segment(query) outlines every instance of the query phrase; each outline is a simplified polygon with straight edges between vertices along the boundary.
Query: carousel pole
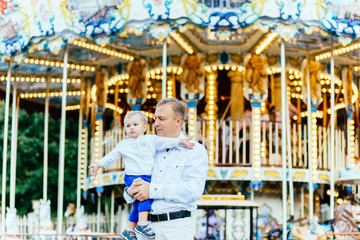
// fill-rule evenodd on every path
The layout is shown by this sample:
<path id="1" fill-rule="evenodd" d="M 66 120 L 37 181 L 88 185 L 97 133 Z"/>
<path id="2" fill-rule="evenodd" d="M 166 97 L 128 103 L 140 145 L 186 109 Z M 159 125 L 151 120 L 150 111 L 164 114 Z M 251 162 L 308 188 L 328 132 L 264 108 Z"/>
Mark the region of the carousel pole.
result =
<path id="1" fill-rule="evenodd" d="M 110 212 L 110 233 L 114 233 L 115 221 L 114 210 L 115 212 L 115 189 L 112 189 L 111 194 L 111 204 L 110 209 L 111 207 Z"/>
<path id="2" fill-rule="evenodd" d="M 331 107 L 330 124 L 330 146 L 335 146 L 335 117 L 334 113 L 335 111 L 334 109 L 335 99 L 334 72 L 334 65 L 333 44 L 333 38 L 331 37 L 331 70 L 330 68 L 331 74 L 331 84 L 330 103 Z M 334 173 L 335 153 L 335 149 L 334 147 L 330 147 L 330 193 L 331 191 L 330 198 L 330 219 L 334 219 L 334 190 L 335 192 L 334 183 Z"/>
<path id="3" fill-rule="evenodd" d="M 9 204 L 11 209 L 15 209 L 15 198 L 16 178 L 16 160 L 17 162 L 16 155 L 16 143 L 17 139 L 16 130 L 16 111 L 17 103 L 16 105 L 17 99 L 17 82 L 15 77 L 14 80 L 13 90 L 12 103 L 12 118 L 11 139 L 11 156 L 10 177 L 10 200 Z M 16 75 L 17 66 L 15 68 L 15 73 Z"/>
<path id="4" fill-rule="evenodd" d="M 59 164 L 58 187 L 58 195 L 57 218 L 57 233 L 60 234 L 62 233 L 63 215 L 63 209 L 64 177 L 65 158 L 64 154 L 65 150 L 65 133 L 66 113 L 65 109 L 66 107 L 67 75 L 68 53 L 68 44 L 66 43 L 64 55 L 63 79 L 62 88 L 62 94 L 61 117 L 60 139 L 59 156 Z"/>
<path id="5" fill-rule="evenodd" d="M 97 202 L 97 216 L 96 227 L 97 225 L 96 231 L 99 232 L 100 232 L 100 223 L 101 207 L 101 197 L 102 196 L 98 195 Z"/>
<path id="6" fill-rule="evenodd" d="M 282 199 L 283 221 L 283 232 L 282 236 L 283 240 L 287 240 L 287 185 L 286 162 L 286 133 L 285 128 L 283 128 L 282 135 L 282 149 Z M 283 39 L 281 39 L 281 109 L 282 107 L 281 122 L 282 126 L 286 126 L 286 115 L 285 110 L 286 112 L 287 90 L 286 82 L 285 53 L 285 44 Z"/>
<path id="7" fill-rule="evenodd" d="M 43 172 L 43 200 L 47 202 L 47 193 L 48 173 L 48 138 L 49 118 L 49 99 L 50 79 L 50 75 L 49 77 L 50 67 L 47 71 L 48 75 L 47 79 L 46 88 L 45 108 L 44 119 L 44 150 L 43 161 L 44 165 Z"/>
<path id="8" fill-rule="evenodd" d="M 289 179 L 289 188 L 290 208 L 290 216 L 293 217 L 294 217 L 294 192 L 293 187 L 292 168 L 292 159 L 291 150 L 290 129 L 290 125 L 289 106 L 289 101 L 291 101 L 287 99 L 286 104 L 286 121 L 287 119 L 286 129 L 287 135 L 286 133 L 287 139 L 287 153 L 288 159 Z"/>
<path id="9" fill-rule="evenodd" d="M 79 209 L 81 205 L 81 160 L 82 139 L 82 126 L 83 114 L 82 114 L 84 105 L 83 107 L 82 105 L 83 101 L 82 100 L 85 96 L 80 95 L 80 107 L 79 112 L 78 131 L 78 156 L 77 175 L 77 195 L 76 208 Z M 83 85 L 85 84 L 83 76 L 81 78 L 81 90 L 83 89 Z"/>
<path id="10" fill-rule="evenodd" d="M 165 38 L 163 45 L 162 60 L 162 65 L 163 69 L 162 74 L 162 99 L 165 98 L 166 98 L 166 92 L 167 74 L 167 42 Z"/>
<path id="11" fill-rule="evenodd" d="M 306 79 L 307 83 L 307 106 L 308 116 L 307 120 L 308 126 L 308 153 L 309 165 L 308 163 L 310 173 L 309 176 L 310 176 L 309 183 L 309 217 L 311 221 L 313 218 L 313 188 L 312 167 L 313 161 L 312 156 L 312 152 L 311 125 L 311 105 L 310 84 L 310 79 L 309 66 L 310 60 L 308 52 L 308 45 L 307 47 L 307 57 L 306 55 L 307 61 L 307 67 L 306 65 L 307 71 Z"/>
<path id="12" fill-rule="evenodd" d="M 7 153 L 8 133 L 8 129 L 9 107 L 10 96 L 11 74 L 11 59 L 9 62 L 7 77 L 6 91 L 5 104 L 5 117 L 4 121 L 3 150 L 3 157 L 2 178 L 2 191 L 1 212 L 2 216 L 1 227 L 1 234 L 5 234 L 5 221 L 6 199 L 6 184 L 7 162 Z"/>

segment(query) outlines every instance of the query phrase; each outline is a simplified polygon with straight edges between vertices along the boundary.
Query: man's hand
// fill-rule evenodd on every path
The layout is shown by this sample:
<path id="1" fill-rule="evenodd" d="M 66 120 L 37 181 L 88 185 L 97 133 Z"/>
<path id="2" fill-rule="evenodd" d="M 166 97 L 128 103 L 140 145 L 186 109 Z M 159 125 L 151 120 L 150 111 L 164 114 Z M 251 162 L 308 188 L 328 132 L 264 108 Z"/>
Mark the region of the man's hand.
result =
<path id="1" fill-rule="evenodd" d="M 184 145 L 186 147 L 191 149 L 193 148 L 195 144 L 192 142 L 189 141 L 193 139 L 191 138 L 182 138 L 184 139 L 180 139 L 179 143 L 180 145 Z"/>
<path id="2" fill-rule="evenodd" d="M 91 165 L 87 168 L 91 169 L 91 173 L 94 174 L 95 178 L 97 175 L 97 173 L 100 168 L 101 168 L 100 164 L 96 163 Z"/>
<path id="3" fill-rule="evenodd" d="M 140 178 L 136 179 L 135 179 L 132 184 L 131 187 L 134 187 L 134 190 L 132 191 L 133 197 L 139 201 L 144 201 L 148 199 L 149 199 L 149 197 L 150 183 L 149 183 L 145 181 Z M 131 195 L 129 193 L 127 194 Z M 127 190 L 129 191 L 129 189 Z"/>

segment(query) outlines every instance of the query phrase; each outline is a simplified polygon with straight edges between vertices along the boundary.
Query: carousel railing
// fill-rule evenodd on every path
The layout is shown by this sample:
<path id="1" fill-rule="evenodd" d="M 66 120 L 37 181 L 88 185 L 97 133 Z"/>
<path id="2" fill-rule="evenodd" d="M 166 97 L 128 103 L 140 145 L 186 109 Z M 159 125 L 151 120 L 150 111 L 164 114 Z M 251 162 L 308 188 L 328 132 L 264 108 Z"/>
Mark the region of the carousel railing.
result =
<path id="1" fill-rule="evenodd" d="M 251 121 L 247 120 L 227 120 L 220 122 L 220 120 L 215 120 L 215 133 L 214 146 L 215 166 L 252 167 L 251 152 L 251 136 Z M 282 127 L 281 122 L 261 121 L 261 165 L 265 167 L 282 167 L 281 152 L 281 135 Z M 307 125 L 293 123 L 291 126 L 291 138 L 291 160 L 293 168 L 301 168 L 305 169 L 309 167 L 307 134 L 308 135 Z M 318 150 L 317 165 L 319 170 L 330 170 L 330 152 L 331 148 L 330 141 L 330 131 L 329 127 L 318 126 L 317 131 Z M 345 132 L 340 129 L 335 129 L 335 165 L 336 169 L 344 169 L 350 166 L 350 161 L 346 157 L 346 141 Z M 122 128 L 115 128 L 106 132 L 103 143 L 104 155 L 111 151 L 119 141 L 125 137 L 125 133 Z M 209 136 L 209 120 L 198 120 L 196 128 L 195 140 L 201 143 L 210 151 L 211 142 Z M 124 170 L 124 165 L 122 159 L 104 169 L 104 172 Z M 148 133 L 155 133 L 155 127 L 150 123 Z M 183 129 L 184 133 L 187 133 L 187 126 L 185 122 Z M 356 152 L 358 156 L 358 148 Z M 357 141 L 355 146 L 358 146 Z"/>

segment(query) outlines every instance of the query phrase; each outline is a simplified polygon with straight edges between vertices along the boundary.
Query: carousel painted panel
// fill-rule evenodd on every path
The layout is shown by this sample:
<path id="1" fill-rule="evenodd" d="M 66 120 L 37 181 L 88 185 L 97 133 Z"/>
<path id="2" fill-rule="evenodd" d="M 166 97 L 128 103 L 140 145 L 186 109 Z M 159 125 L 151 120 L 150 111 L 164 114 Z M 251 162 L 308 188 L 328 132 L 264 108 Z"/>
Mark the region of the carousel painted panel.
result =
<path id="1" fill-rule="evenodd" d="M 95 188 L 99 186 L 106 186 L 115 185 L 124 184 L 123 177 L 124 179 L 124 172 L 122 171 L 118 171 L 120 172 L 111 172 L 100 174 L 99 177 L 96 177 L 92 176 L 88 177 L 88 182 L 87 187 L 88 189 Z"/>
<path id="2" fill-rule="evenodd" d="M 291 172 L 292 176 L 292 180 L 295 182 L 308 182 L 309 180 L 309 178 L 310 174 L 308 169 L 292 169 Z"/>
<path id="3" fill-rule="evenodd" d="M 339 169 L 338 170 L 338 176 L 336 177 L 336 181 L 343 182 L 350 182 L 353 184 L 360 184 L 360 166 L 358 165 L 353 168 Z"/>
<path id="4" fill-rule="evenodd" d="M 329 184 L 330 182 L 330 172 L 328 171 L 318 170 L 316 173 L 317 177 L 316 175 L 316 183 L 323 184 Z"/>
<path id="5" fill-rule="evenodd" d="M 208 171 L 207 180 L 251 180 L 253 175 L 253 170 L 252 168 L 240 167 L 210 167 Z"/>
<path id="6" fill-rule="evenodd" d="M 265 181 L 281 181 L 282 179 L 282 169 L 280 168 L 266 167 L 262 167 L 260 170 L 260 175 L 259 179 Z"/>

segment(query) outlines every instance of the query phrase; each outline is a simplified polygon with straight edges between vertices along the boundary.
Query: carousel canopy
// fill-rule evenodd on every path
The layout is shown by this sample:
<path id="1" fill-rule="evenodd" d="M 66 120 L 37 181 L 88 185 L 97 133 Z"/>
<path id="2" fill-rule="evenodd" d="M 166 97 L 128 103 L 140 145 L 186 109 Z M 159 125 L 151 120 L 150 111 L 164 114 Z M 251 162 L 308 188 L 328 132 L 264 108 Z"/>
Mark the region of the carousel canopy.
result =
<path id="1" fill-rule="evenodd" d="M 156 1 L 148 0 L 90 0 L 86 1 L 74 0 L 20 0 L 1 0 L 0 9 L 0 53 L 4 62 L 0 67 L 0 74 L 4 79 L 8 68 L 7 60 L 11 58 L 19 64 L 13 64 L 13 75 L 20 78 L 30 77 L 29 82 L 19 85 L 20 92 L 44 92 L 47 83 L 41 80 L 45 76 L 50 76 L 54 82 L 61 82 L 64 47 L 68 42 L 69 51 L 68 78 L 73 79 L 70 83 L 69 91 L 78 91 L 80 87 L 78 80 L 83 77 L 94 78 L 95 71 L 102 67 L 110 69 L 111 75 L 121 74 L 125 72 L 129 63 L 135 59 L 146 58 L 149 70 L 161 67 L 162 46 L 165 39 L 168 44 L 168 54 L 181 56 L 185 53 L 204 53 L 207 63 L 226 63 L 230 60 L 233 64 L 242 65 L 244 56 L 250 52 L 255 52 L 262 44 L 264 53 L 271 56 L 279 56 L 279 42 L 273 39 L 280 37 L 286 41 L 286 55 L 302 60 L 308 54 L 321 60 L 330 61 L 326 54 L 330 49 L 331 37 L 335 41 L 334 47 L 339 50 L 335 57 L 336 64 L 355 66 L 360 58 L 356 38 L 360 36 L 359 6 L 355 0 L 310 1 L 234 0 L 219 1 L 213 0 Z M 51 91 L 60 91 L 61 84 L 51 84 Z M 78 101 L 78 97 L 73 96 L 69 103 Z M 175 61 L 168 61 L 170 65 L 181 65 Z M 351 48 L 345 46 L 351 44 Z"/>
<path id="2" fill-rule="evenodd" d="M 360 6 L 356 5 L 354 0 L 334 0 L 320 1 L 314 0 L 306 1 L 302 0 L 290 1 L 281 0 L 277 1 L 267 0 L 228 0 L 224 1 L 208 0 L 161 1 L 143 0 L 91 0 L 87 1 L 75 0 L 54 0 L 50 1 L 42 0 L 37 1 L 29 0 L 1 0 L 0 17 L 0 25 L 2 29 L 0 37 L 0 55 L 17 57 L 21 53 L 33 53 L 37 51 L 48 50 L 56 54 L 62 49 L 66 41 L 71 42 L 76 38 L 81 37 L 104 45 L 110 42 L 112 46 L 122 49 L 130 45 L 134 49 L 148 48 L 153 38 L 162 40 L 175 30 L 184 31 L 187 23 L 192 23 L 199 27 L 213 30 L 218 33 L 234 37 L 232 33 L 249 32 L 240 40 L 235 36 L 233 44 L 237 45 L 247 39 L 246 35 L 253 35 L 253 30 L 259 30 L 264 33 L 272 29 L 285 39 L 290 41 L 296 34 L 303 33 L 310 35 L 318 33 L 317 39 L 330 33 L 341 38 L 345 42 L 360 36 L 360 29 L 359 14 Z M 87 54 L 83 56 L 78 55 L 73 57 L 81 60 L 97 58 L 96 54 Z M 209 34 L 207 32 L 193 36 L 201 39 L 208 38 Z M 147 34 L 140 39 L 135 36 Z M 129 39 L 130 34 L 136 35 Z M 119 40 L 112 41 L 113 37 Z"/>

